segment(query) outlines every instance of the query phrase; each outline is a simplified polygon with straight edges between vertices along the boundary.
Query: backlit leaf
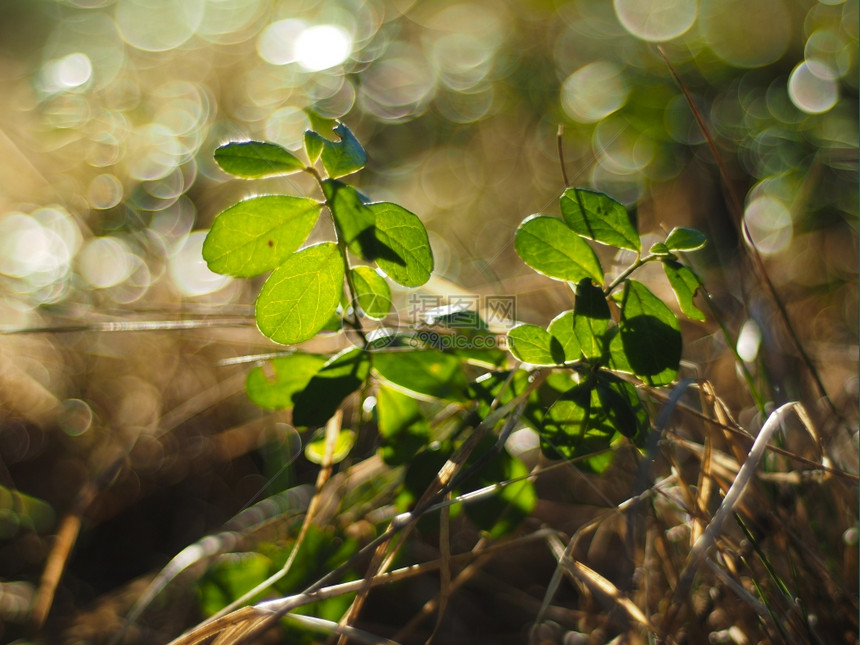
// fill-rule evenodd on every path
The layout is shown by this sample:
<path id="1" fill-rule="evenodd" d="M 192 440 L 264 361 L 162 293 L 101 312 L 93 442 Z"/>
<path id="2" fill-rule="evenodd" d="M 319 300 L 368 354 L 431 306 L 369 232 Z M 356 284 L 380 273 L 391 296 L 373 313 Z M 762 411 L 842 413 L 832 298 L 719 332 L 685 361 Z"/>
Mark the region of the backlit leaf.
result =
<path id="1" fill-rule="evenodd" d="M 611 341 L 618 352 L 617 343 L 621 342 L 621 347 L 634 374 L 652 386 L 669 385 L 676 378 L 681 356 L 682 343 L 679 323 L 673 312 L 643 284 L 629 279 L 625 284 L 621 308 L 620 333 Z"/>
<path id="2" fill-rule="evenodd" d="M 223 170 L 237 177 L 249 179 L 288 174 L 303 170 L 305 166 L 299 159 L 282 147 L 271 142 L 247 141 L 228 143 L 217 148 L 214 154 L 215 160 Z"/>
<path id="3" fill-rule="evenodd" d="M 605 336 L 611 320 L 610 311 L 602 290 L 593 284 L 590 279 L 584 279 L 576 285 L 576 299 L 574 311 L 574 332 L 584 356 L 588 359 L 598 359 L 603 355 L 606 348 Z"/>
<path id="4" fill-rule="evenodd" d="M 387 282 L 372 268 L 364 266 L 357 266 L 351 270 L 351 277 L 356 293 L 358 304 L 367 317 L 378 320 L 382 319 L 389 313 L 391 306 L 391 292 Z"/>
<path id="5" fill-rule="evenodd" d="M 273 272 L 263 286 L 256 303 L 256 318 L 258 327 L 262 333 L 276 342 L 284 344 L 295 344 L 310 339 L 327 324 L 338 304 L 343 287 L 344 263 L 337 245 L 332 243 L 322 243 L 305 248 L 290 256 L 283 265 Z"/>
<path id="6" fill-rule="evenodd" d="M 638 252 L 641 248 L 640 238 L 630 221 L 629 215 L 623 205 L 605 194 L 584 189 L 568 188 L 563 194 L 560 200 L 561 211 L 564 219 L 575 232 L 582 236 L 607 245 L 628 249 Z"/>
<path id="7" fill-rule="evenodd" d="M 368 261 L 373 261 L 376 257 L 375 214 L 364 202 L 361 195 L 352 187 L 338 181 L 326 180 L 322 183 L 323 190 L 340 238 L 353 253 Z"/>
<path id="8" fill-rule="evenodd" d="M 367 378 L 370 367 L 370 361 L 366 352 L 359 348 L 354 347 L 345 350 L 330 359 L 310 380 L 303 390 L 293 395 L 294 406 L 292 423 L 297 426 L 322 426 L 332 417 L 345 398 L 361 387 Z"/>
<path id="9" fill-rule="evenodd" d="M 540 433 L 542 450 L 549 458 L 569 458 L 608 449 L 616 428 L 607 416 L 597 390 L 590 379 L 573 387 L 557 400 L 548 410 Z"/>
<path id="10" fill-rule="evenodd" d="M 576 282 L 588 277 L 599 282 L 603 282 L 603 272 L 599 260 L 590 246 L 561 220 L 547 216 L 535 215 L 523 221 L 518 228 L 515 235 L 515 248 L 519 256 L 533 269 L 551 278 Z"/>
<path id="11" fill-rule="evenodd" d="M 692 320 L 705 321 L 705 314 L 693 304 L 693 298 L 697 290 L 702 284 L 700 278 L 689 268 L 673 260 L 663 260 L 663 266 L 664 270 L 675 294 L 679 306 L 684 314 Z"/>
<path id="12" fill-rule="evenodd" d="M 294 404 L 293 395 L 303 390 L 312 378 L 323 366 L 327 360 L 325 356 L 298 352 L 292 355 L 272 358 L 262 366 L 256 367 L 250 371 L 246 380 L 246 391 L 251 401 L 265 409 L 283 409 L 292 408 Z"/>
<path id="13" fill-rule="evenodd" d="M 434 349 L 409 350 L 408 351 L 388 350 L 378 351 L 373 354 L 373 368 L 384 379 L 393 385 L 404 390 L 429 397 L 460 402 L 468 400 L 465 391 L 468 385 L 459 358 Z"/>
<path id="14" fill-rule="evenodd" d="M 393 203 L 381 202 L 367 206 L 375 216 L 376 254 L 374 258 L 378 266 L 393 280 L 402 286 L 413 287 L 423 285 L 429 279 L 434 266 L 433 256 L 426 230 L 422 222 L 415 214 Z"/>
<path id="15" fill-rule="evenodd" d="M 413 398 L 383 384 L 378 390 L 376 407 L 378 418 L 378 428 L 382 443 L 381 454 L 385 462 L 390 465 L 397 465 L 408 463 L 429 440 L 430 429 L 417 402 Z"/>
<path id="16" fill-rule="evenodd" d="M 582 357 L 580 344 L 575 332 L 574 321 L 574 311 L 570 310 L 560 314 L 553 319 L 548 327 L 548 331 L 560 344 L 562 348 L 564 358 L 563 362 L 567 363 L 577 361 Z"/>
<path id="17" fill-rule="evenodd" d="M 668 235 L 665 243 L 667 248 L 674 251 L 692 251 L 697 250 L 705 246 L 707 240 L 704 234 L 696 229 L 680 227 L 675 227 Z"/>
<path id="18" fill-rule="evenodd" d="M 556 365 L 564 362 L 565 358 L 564 349 L 560 342 L 547 331 L 539 326 L 528 324 L 522 324 L 515 327 L 508 332 L 508 346 L 512 354 L 521 361 L 537 365 Z"/>
<path id="19" fill-rule="evenodd" d="M 305 240 L 312 229 L 319 215 L 321 206 L 318 202 L 306 198 L 281 195 L 268 195 L 244 200 L 220 213 L 216 218 L 205 240 L 202 253 L 211 271 L 241 277 L 250 277 L 270 271 L 282 264 Z"/>
<path id="20" fill-rule="evenodd" d="M 356 433 L 351 430 L 341 430 L 336 440 L 332 456 L 332 463 L 339 463 L 348 455 L 355 443 L 356 437 Z M 316 464 L 322 464 L 325 454 L 325 437 L 311 442 L 305 446 L 305 458 L 309 461 Z"/>
<path id="21" fill-rule="evenodd" d="M 328 176 L 333 179 L 350 174 L 364 167 L 366 160 L 366 153 L 361 145 L 344 123 L 338 123 L 334 129 L 335 134 L 339 137 L 341 141 L 334 142 L 324 138 L 321 156 L 322 162 Z"/>

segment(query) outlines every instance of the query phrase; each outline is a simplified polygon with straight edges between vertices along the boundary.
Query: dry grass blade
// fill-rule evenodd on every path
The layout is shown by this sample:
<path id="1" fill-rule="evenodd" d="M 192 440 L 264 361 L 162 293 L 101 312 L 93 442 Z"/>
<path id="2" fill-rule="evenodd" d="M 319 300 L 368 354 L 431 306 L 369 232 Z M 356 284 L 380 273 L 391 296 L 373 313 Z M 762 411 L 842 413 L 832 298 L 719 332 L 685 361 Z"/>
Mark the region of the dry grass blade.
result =
<path id="1" fill-rule="evenodd" d="M 571 557 L 568 553 L 568 550 L 557 536 L 550 536 L 548 540 L 551 550 L 566 573 L 574 577 L 590 588 L 596 590 L 605 595 L 618 605 L 634 621 L 647 629 L 652 633 L 657 634 L 657 629 L 644 614 L 640 608 L 608 580 L 597 572 Z"/>
<path id="2" fill-rule="evenodd" d="M 425 645 L 430 645 L 441 626 L 447 604 L 452 590 L 451 585 L 450 514 L 450 505 L 440 512 L 440 531 L 439 542 L 441 566 L 440 571 L 440 588 L 437 619 L 433 630 Z M 445 496 L 445 500 L 450 500 L 451 496 L 450 490 Z"/>
<path id="3" fill-rule="evenodd" d="M 719 508 L 707 528 L 694 545 L 687 557 L 684 569 L 672 596 L 672 601 L 664 622 L 664 633 L 671 633 L 674 622 L 680 610 L 680 599 L 686 597 L 692 586 L 699 565 L 722 532 L 725 521 L 734 512 L 753 477 L 760 461 L 765 453 L 765 448 L 771 437 L 781 426 L 786 413 L 794 407 L 795 403 L 787 403 L 776 410 L 770 415 L 760 431 L 746 460 L 738 472 L 737 476 L 725 496 Z"/>

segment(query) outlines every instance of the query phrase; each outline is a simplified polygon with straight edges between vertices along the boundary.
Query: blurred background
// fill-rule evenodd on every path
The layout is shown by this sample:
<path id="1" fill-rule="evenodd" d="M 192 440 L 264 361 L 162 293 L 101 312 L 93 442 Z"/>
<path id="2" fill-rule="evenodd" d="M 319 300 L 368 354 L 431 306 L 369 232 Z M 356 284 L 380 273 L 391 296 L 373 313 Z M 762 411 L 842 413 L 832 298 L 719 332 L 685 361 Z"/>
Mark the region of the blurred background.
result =
<path id="1" fill-rule="evenodd" d="M 439 279 L 428 287 L 444 297 L 456 292 L 517 296 L 517 319 L 544 324 L 571 302 L 564 286 L 538 277 L 517 258 L 511 242 L 518 222 L 534 212 L 556 214 L 564 185 L 558 135 L 570 184 L 604 191 L 628 206 L 642 232 L 662 236 L 675 225 L 694 226 L 707 234 L 710 246 L 690 259 L 767 402 L 801 399 L 812 411 L 837 467 L 857 472 L 857 284 L 858 2 L 850 0 L 432 0 L 0 0 L 0 327 L 0 468 L 0 641 L 24 633 L 52 539 L 67 512 L 82 518 L 81 531 L 51 609 L 52 624 L 65 635 L 81 628 L 80 616 L 98 611 L 103 625 L 114 625 L 129 602 L 104 600 L 141 576 L 233 515 L 260 492 L 302 479 L 297 471 L 272 484 L 270 476 L 296 455 L 290 427 L 245 401 L 242 357 L 274 350 L 252 325 L 253 284 L 209 273 L 199 253 L 214 215 L 245 195 L 273 192 L 318 195 L 302 176 L 247 183 L 227 177 L 212 161 L 214 147 L 231 139 L 266 139 L 300 152 L 303 130 L 343 119 L 369 151 L 368 169 L 348 179 L 375 200 L 396 201 L 419 215 L 429 229 Z M 710 312 L 708 323 L 685 326 L 685 357 L 697 375 L 709 378 L 738 420 L 753 431 L 763 421 Z M 753 265 L 744 224 L 833 405 L 826 404 Z M 674 67 L 713 136 L 727 174 L 728 185 L 661 50 Z M 603 256 L 606 266 L 628 264 L 632 258 Z M 654 289 L 672 299 L 657 275 Z"/>

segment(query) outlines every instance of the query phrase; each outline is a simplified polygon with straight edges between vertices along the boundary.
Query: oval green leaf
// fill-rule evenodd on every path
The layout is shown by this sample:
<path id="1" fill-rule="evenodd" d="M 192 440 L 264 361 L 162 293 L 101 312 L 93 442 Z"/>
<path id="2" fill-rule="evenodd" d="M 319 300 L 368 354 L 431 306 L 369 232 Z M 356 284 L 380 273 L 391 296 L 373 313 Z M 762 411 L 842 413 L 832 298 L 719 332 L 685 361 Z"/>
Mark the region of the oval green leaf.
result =
<path id="1" fill-rule="evenodd" d="M 543 328 L 529 324 L 521 324 L 509 331 L 507 336 L 508 346 L 511 352 L 518 360 L 535 365 L 556 365 L 564 362 L 565 356 L 563 347 L 557 339 Z"/>
<path id="2" fill-rule="evenodd" d="M 548 409 L 541 432 L 541 449 L 547 457 L 569 459 L 573 457 L 608 449 L 615 429 L 607 416 L 594 383 L 586 381 L 570 389 Z"/>
<path id="3" fill-rule="evenodd" d="M 354 445 L 356 440 L 356 433 L 351 430 L 341 430 L 336 440 L 332 456 L 332 463 L 338 463 L 346 458 Z M 325 452 L 325 446 L 326 440 L 323 438 L 309 443 L 305 446 L 305 456 L 308 461 L 319 465 L 323 463 Z"/>
<path id="4" fill-rule="evenodd" d="M 430 429 L 417 402 L 413 398 L 383 384 L 378 390 L 376 407 L 378 418 L 378 426 L 381 442 L 381 456 L 388 465 L 401 465 L 409 462 L 421 448 L 429 442 Z"/>
<path id="5" fill-rule="evenodd" d="M 574 232 L 600 243 L 639 252 L 641 248 L 640 238 L 630 221 L 629 215 L 622 204 L 603 193 L 577 188 L 570 188 L 565 191 L 560 199 L 560 205 L 563 218 Z"/>
<path id="6" fill-rule="evenodd" d="M 580 344 L 575 332 L 574 321 L 574 311 L 570 310 L 560 314 L 549 323 L 548 331 L 557 341 L 562 347 L 564 359 L 561 362 L 567 363 L 579 360 L 582 356 Z"/>
<path id="7" fill-rule="evenodd" d="M 603 272 L 599 260 L 589 245 L 563 222 L 557 218 L 539 215 L 533 215 L 522 222 L 515 233 L 515 248 L 519 256 L 533 269 L 551 278 L 577 282 L 587 277 L 603 283 Z"/>
<path id="8" fill-rule="evenodd" d="M 372 261 L 376 258 L 375 214 L 364 202 L 361 195 L 354 188 L 339 181 L 325 180 L 322 185 L 339 237 L 348 247 L 355 254 L 367 261 Z"/>
<path id="9" fill-rule="evenodd" d="M 273 272 L 263 286 L 256 303 L 256 319 L 258 327 L 263 334 L 276 342 L 284 344 L 295 344 L 310 339 L 327 324 L 338 304 L 343 287 L 344 263 L 337 245 L 333 243 L 320 243 L 306 248 L 290 256 L 283 265 Z"/>
<path id="10" fill-rule="evenodd" d="M 341 140 L 336 142 L 324 138 L 321 154 L 322 163 L 329 177 L 333 179 L 350 174 L 364 167 L 366 160 L 366 153 L 361 145 L 344 123 L 338 123 L 333 131 Z"/>
<path id="11" fill-rule="evenodd" d="M 672 260 L 663 260 L 664 271 L 674 292 L 681 311 L 689 318 L 693 320 L 702 321 L 706 319 L 705 314 L 693 304 L 693 298 L 698 288 L 702 286 L 701 280 L 692 270 L 676 261 Z"/>
<path id="12" fill-rule="evenodd" d="M 392 304 L 390 286 L 372 267 L 359 266 L 350 270 L 352 283 L 354 287 L 358 305 L 367 317 L 378 320 L 383 319 L 390 311 Z"/>
<path id="13" fill-rule="evenodd" d="M 270 176 L 290 174 L 305 169 L 302 161 L 280 146 L 269 142 L 248 141 L 228 143 L 217 148 L 214 154 L 217 164 L 225 171 L 235 176 L 248 179 L 261 178 Z"/>
<path id="14" fill-rule="evenodd" d="M 703 233 L 695 229 L 680 227 L 675 227 L 668 235 L 665 243 L 667 248 L 674 251 L 692 251 L 697 250 L 705 246 L 707 239 Z"/>
<path id="15" fill-rule="evenodd" d="M 652 386 L 669 385 L 676 378 L 682 350 L 682 342 L 679 323 L 673 312 L 656 296 L 642 284 L 632 280 L 627 280 L 623 294 L 621 310 L 620 333 L 611 340 L 611 353 L 617 354 L 619 341 L 626 360 L 634 374 Z"/>
<path id="16" fill-rule="evenodd" d="M 281 195 L 268 195 L 244 200 L 220 213 L 216 218 L 204 242 L 202 253 L 211 271 L 238 277 L 252 277 L 272 270 L 281 265 L 306 239 L 319 216 L 321 205 L 312 199 Z"/>
<path id="17" fill-rule="evenodd" d="M 455 356 L 431 349 L 402 351 L 394 350 L 379 351 L 373 354 L 373 367 L 380 376 L 393 385 L 404 390 L 428 397 L 459 402 L 468 401 L 466 390 L 468 386 L 460 360 Z"/>
<path id="18" fill-rule="evenodd" d="M 424 225 L 417 216 L 401 206 L 391 203 L 381 202 L 367 206 L 375 216 L 376 255 L 375 260 L 378 266 L 393 280 L 402 286 L 413 287 L 423 285 L 429 279 L 434 266 L 434 262 L 428 236 Z"/>
<path id="19" fill-rule="evenodd" d="M 590 279 L 584 279 L 576 285 L 576 298 L 574 312 L 574 333 L 580 346 L 582 354 L 588 359 L 598 359 L 602 357 L 606 348 L 606 336 L 611 320 L 611 314 L 603 291 L 592 283 Z"/>
<path id="20" fill-rule="evenodd" d="M 268 409 L 285 409 L 294 407 L 293 395 L 304 390 L 312 378 L 326 363 L 326 356 L 303 353 L 296 353 L 289 356 L 277 357 L 260 366 L 256 367 L 250 371 L 246 380 L 246 391 L 250 400 L 261 407 Z"/>
<path id="21" fill-rule="evenodd" d="M 293 395 L 294 407 L 292 421 L 295 426 L 320 426 L 325 424 L 333 415 L 344 400 L 364 384 L 370 369 L 368 354 L 360 348 L 354 347 L 345 350 L 328 360 L 324 366 L 313 376 L 303 390 Z"/>

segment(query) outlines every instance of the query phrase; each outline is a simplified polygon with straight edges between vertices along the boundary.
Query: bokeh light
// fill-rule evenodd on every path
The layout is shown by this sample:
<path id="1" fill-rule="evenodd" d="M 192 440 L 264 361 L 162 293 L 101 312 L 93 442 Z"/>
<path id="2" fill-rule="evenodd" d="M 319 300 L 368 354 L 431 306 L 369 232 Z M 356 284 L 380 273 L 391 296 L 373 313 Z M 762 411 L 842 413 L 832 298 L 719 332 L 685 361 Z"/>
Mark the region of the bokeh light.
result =
<path id="1" fill-rule="evenodd" d="M 788 86 L 789 95 L 792 101 L 800 110 L 812 114 L 818 114 L 826 112 L 834 107 L 838 99 L 837 75 L 831 67 L 822 61 L 814 60 L 805 60 L 796 66 L 789 77 Z"/>
<path id="2" fill-rule="evenodd" d="M 614 7 L 620 21 L 631 34 L 646 41 L 658 42 L 670 40 L 682 35 L 691 28 L 697 17 L 698 9 L 696 0 L 614 0 Z"/>
<path id="3" fill-rule="evenodd" d="M 626 102 L 629 90 L 620 67 L 609 61 L 595 61 L 580 68 L 571 74 L 562 84 L 561 93 L 562 107 L 571 119 L 584 123 L 592 123 L 600 120 L 621 108 Z"/>

